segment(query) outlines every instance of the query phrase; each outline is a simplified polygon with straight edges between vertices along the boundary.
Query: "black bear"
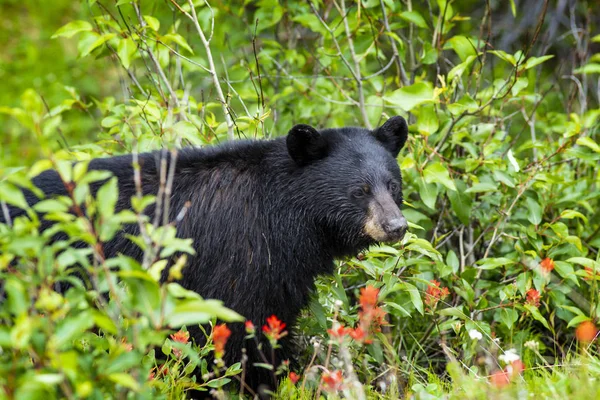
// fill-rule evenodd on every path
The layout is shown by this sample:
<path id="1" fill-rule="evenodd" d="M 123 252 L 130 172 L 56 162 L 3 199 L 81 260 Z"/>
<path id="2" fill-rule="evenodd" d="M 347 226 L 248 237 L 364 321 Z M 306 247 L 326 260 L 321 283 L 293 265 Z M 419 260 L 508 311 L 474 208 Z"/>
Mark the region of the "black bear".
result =
<path id="1" fill-rule="evenodd" d="M 260 325 L 273 314 L 292 328 L 301 309 L 307 305 L 317 275 L 333 272 L 334 258 L 353 255 L 377 242 L 393 242 L 402 239 L 407 229 L 407 222 L 400 210 L 402 202 L 402 180 L 396 157 L 406 142 L 408 130 L 403 117 L 392 117 L 376 130 L 351 127 L 318 131 L 309 125 L 295 125 L 285 138 L 260 141 L 236 141 L 205 149 L 186 148 L 179 151 L 173 181 L 169 220 L 173 221 L 187 202 L 189 206 L 186 216 L 177 223 L 177 236 L 192 239 L 197 255 L 191 258 L 183 272 L 182 285 L 206 298 L 221 299 L 225 305 Z M 230 324 L 232 334 L 226 348 L 225 361 L 229 364 L 240 361 L 243 347 L 247 349 L 248 362 L 245 380 L 255 390 L 262 384 L 273 386 L 272 374 L 263 368 L 253 367 L 253 362 L 263 362 L 252 342 L 245 343 L 244 324 Z M 118 209 L 128 208 L 136 190 L 131 155 L 92 160 L 89 169 L 109 170 L 118 178 L 119 194 Z M 145 194 L 156 194 L 159 186 L 161 152 L 139 154 L 142 186 Z M 47 195 L 66 195 L 65 187 L 55 171 L 45 171 L 33 181 Z M 134 244 L 122 236 L 104 245 L 108 257 L 121 253 L 140 259 L 143 252 Z M 282 339 L 277 361 L 294 358 L 290 335 Z M 32 193 L 26 193 L 29 203 L 39 201 Z M 126 227 L 127 233 L 137 234 L 137 226 Z M 192 335 L 199 340 L 203 336 L 191 329 Z M 12 217 L 23 211 L 11 208 Z"/>

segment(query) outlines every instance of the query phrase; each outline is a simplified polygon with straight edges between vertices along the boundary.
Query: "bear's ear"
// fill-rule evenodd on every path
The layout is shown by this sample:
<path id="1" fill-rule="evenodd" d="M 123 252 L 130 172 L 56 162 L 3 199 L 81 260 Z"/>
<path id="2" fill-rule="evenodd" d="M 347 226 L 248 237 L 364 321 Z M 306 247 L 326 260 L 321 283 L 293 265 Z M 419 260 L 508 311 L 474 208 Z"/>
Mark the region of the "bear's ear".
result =
<path id="1" fill-rule="evenodd" d="M 316 160 L 324 158 L 327 155 L 328 147 L 327 141 L 323 137 L 318 131 L 309 125 L 300 124 L 295 126 L 289 131 L 286 142 L 289 154 L 294 161 L 300 166 L 306 165 Z"/>
<path id="2" fill-rule="evenodd" d="M 403 147 L 407 139 L 408 133 L 408 127 L 404 118 L 400 116 L 390 117 L 381 127 L 376 129 L 373 133 L 376 139 L 380 141 L 387 150 L 391 152 L 394 157 L 397 157 L 398 153 Z"/>

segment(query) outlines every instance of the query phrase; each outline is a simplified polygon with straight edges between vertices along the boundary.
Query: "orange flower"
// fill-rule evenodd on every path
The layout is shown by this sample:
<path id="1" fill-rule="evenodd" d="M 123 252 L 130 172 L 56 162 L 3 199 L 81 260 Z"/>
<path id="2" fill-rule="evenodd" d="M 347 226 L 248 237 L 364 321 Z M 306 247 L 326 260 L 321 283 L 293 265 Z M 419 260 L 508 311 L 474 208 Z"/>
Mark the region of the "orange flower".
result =
<path id="1" fill-rule="evenodd" d="M 547 257 L 542 260 L 540 264 L 540 268 L 541 268 L 543 274 L 547 275 L 548 274 L 555 268 L 555 264 L 553 260 L 552 259 Z"/>
<path id="2" fill-rule="evenodd" d="M 347 332 L 353 339 L 361 343 L 368 344 L 372 343 L 371 334 L 380 331 L 380 327 L 385 321 L 386 312 L 381 308 L 377 306 L 379 291 L 380 290 L 370 285 L 368 285 L 360 291 L 359 301 L 361 309 L 359 313 L 359 321 L 358 325 L 354 330 L 350 329 Z"/>
<path id="3" fill-rule="evenodd" d="M 364 288 L 361 288 L 360 291 L 359 301 L 363 311 L 369 310 L 376 306 L 379 292 L 379 289 L 369 285 Z"/>
<path id="4" fill-rule="evenodd" d="M 280 320 L 274 315 L 270 316 L 272 317 L 267 318 L 267 325 L 262 326 L 262 329 L 265 334 L 269 339 L 269 340 L 276 341 L 283 337 L 288 333 L 284 329 L 287 325 Z"/>
<path id="5" fill-rule="evenodd" d="M 342 342 L 345 336 L 351 332 L 352 330 L 351 328 L 347 328 L 342 325 L 341 325 L 336 329 L 328 329 L 327 331 L 330 335 L 333 338 L 339 341 L 340 342 Z"/>
<path id="6" fill-rule="evenodd" d="M 251 334 L 255 332 L 255 327 L 251 320 L 247 320 L 245 323 L 245 329 L 248 334 Z"/>
<path id="7" fill-rule="evenodd" d="M 173 334 L 169 335 L 173 341 L 178 342 L 183 344 L 187 344 L 189 340 L 189 332 L 185 332 L 181 330 Z"/>
<path id="8" fill-rule="evenodd" d="M 538 290 L 532 288 L 527 291 L 526 296 L 526 304 L 532 305 L 538 307 L 540 304 L 540 298 L 541 298 L 540 294 Z"/>
<path id="9" fill-rule="evenodd" d="M 498 388 L 502 388 L 510 383 L 510 377 L 508 373 L 506 371 L 502 370 L 503 371 L 498 371 L 492 374 L 489 378 L 492 385 Z"/>
<path id="10" fill-rule="evenodd" d="M 300 376 L 293 372 L 290 372 L 289 377 L 290 381 L 294 384 L 295 384 L 299 381 L 300 377 Z"/>
<path id="11" fill-rule="evenodd" d="M 366 332 L 359 326 L 357 326 L 357 327 L 349 332 L 349 335 L 355 340 L 362 343 L 370 343 L 371 341 L 366 338 Z"/>
<path id="12" fill-rule="evenodd" d="M 583 321 L 576 329 L 575 335 L 577 340 L 583 343 L 591 343 L 596 337 L 598 333 L 598 329 L 592 321 Z"/>
<path id="13" fill-rule="evenodd" d="M 185 332 L 181 330 L 173 334 L 169 335 L 173 341 L 184 344 L 187 344 L 189 340 L 189 332 Z M 180 349 L 174 348 L 172 353 L 177 357 L 181 357 L 182 353 Z"/>
<path id="14" fill-rule="evenodd" d="M 343 382 L 342 371 L 338 370 L 332 373 L 328 372 L 323 374 L 322 378 L 322 382 L 326 391 L 332 391 L 332 392 L 340 390 Z"/>
<path id="15" fill-rule="evenodd" d="M 214 347 L 215 345 L 215 354 L 217 358 L 221 358 L 224 352 L 226 343 L 231 334 L 230 329 L 224 324 L 219 324 L 214 327 L 212 332 Z"/>
<path id="16" fill-rule="evenodd" d="M 447 287 L 440 288 L 440 282 L 435 280 L 431 280 L 426 292 L 426 297 L 424 303 L 431 308 L 434 308 L 440 300 L 442 300 L 449 295 L 449 291 Z"/>

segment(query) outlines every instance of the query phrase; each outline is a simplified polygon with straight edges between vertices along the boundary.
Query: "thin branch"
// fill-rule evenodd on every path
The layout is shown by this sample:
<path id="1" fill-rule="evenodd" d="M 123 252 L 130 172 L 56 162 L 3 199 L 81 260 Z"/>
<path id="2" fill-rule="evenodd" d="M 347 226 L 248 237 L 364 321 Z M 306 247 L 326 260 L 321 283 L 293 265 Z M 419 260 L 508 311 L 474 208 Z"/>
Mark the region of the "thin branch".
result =
<path id="1" fill-rule="evenodd" d="M 191 14 L 184 10 L 173 0 L 169 0 L 181 13 L 191 20 L 204 46 L 209 64 L 208 72 L 211 76 L 220 102 L 221 102 L 222 110 L 226 121 L 228 134 L 227 135 L 229 140 L 234 140 L 234 124 L 224 94 L 222 90 L 215 66 L 214 61 L 210 47 L 210 41 L 212 38 L 214 26 L 214 15 L 211 19 L 211 32 L 209 38 L 207 39 L 199 23 L 194 4 L 192 0 L 188 0 L 191 10 Z"/>

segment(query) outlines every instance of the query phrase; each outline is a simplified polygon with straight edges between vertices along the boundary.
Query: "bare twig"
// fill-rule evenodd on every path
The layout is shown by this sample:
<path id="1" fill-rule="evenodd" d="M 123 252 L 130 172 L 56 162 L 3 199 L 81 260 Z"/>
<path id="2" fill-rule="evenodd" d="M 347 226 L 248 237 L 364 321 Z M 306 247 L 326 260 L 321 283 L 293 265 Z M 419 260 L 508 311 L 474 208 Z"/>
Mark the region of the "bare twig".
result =
<path id="1" fill-rule="evenodd" d="M 220 102 L 221 102 L 222 110 L 226 121 L 229 140 L 234 140 L 234 125 L 229 108 L 220 84 L 210 46 L 210 41 L 212 38 L 214 27 L 214 14 L 211 19 L 211 32 L 208 39 L 206 37 L 199 23 L 194 4 L 192 0 L 188 0 L 191 10 L 191 14 L 181 8 L 174 0 L 169 1 L 183 14 L 189 19 L 191 20 L 202 42 L 206 52 L 208 63 L 209 63 L 208 72 L 211 76 Z"/>

